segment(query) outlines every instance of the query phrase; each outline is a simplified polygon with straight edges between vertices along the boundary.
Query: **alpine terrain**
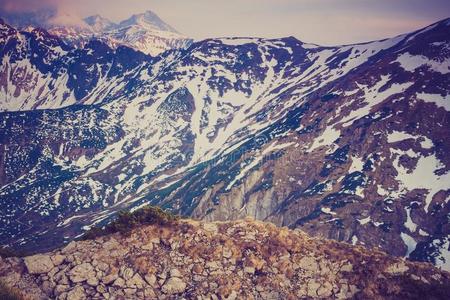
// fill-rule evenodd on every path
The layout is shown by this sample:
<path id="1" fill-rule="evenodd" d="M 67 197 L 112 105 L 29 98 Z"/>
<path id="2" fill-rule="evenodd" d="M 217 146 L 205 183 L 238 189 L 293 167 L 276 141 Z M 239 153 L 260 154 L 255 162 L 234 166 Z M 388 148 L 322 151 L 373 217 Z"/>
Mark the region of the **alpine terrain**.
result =
<path id="1" fill-rule="evenodd" d="M 78 47 L 83 47 L 93 38 L 100 40 L 107 44 L 114 49 L 120 46 L 126 46 L 153 56 L 156 56 L 169 49 L 186 47 L 193 41 L 185 37 L 158 17 L 154 12 L 150 11 L 140 14 L 134 15 L 129 18 L 118 23 L 114 23 L 108 19 L 98 15 L 91 16 L 83 19 L 75 15 L 62 11 L 54 9 L 48 10 L 28 13 L 2 13 L 3 18 L 11 25 L 19 29 L 26 31 L 32 31 L 36 28 L 42 28 L 47 30 L 51 34 L 57 36 L 66 42 Z"/>
<path id="2" fill-rule="evenodd" d="M 148 204 L 159 206 L 174 213 L 207 221 L 227 221 L 250 217 L 295 229 L 300 229 L 315 237 L 332 239 L 367 248 L 378 248 L 392 255 L 430 263 L 450 271 L 450 19 L 443 20 L 420 30 L 391 38 L 361 44 L 326 47 L 302 42 L 292 37 L 276 39 L 246 38 L 222 38 L 191 42 L 150 12 L 116 24 L 95 15 L 85 20 L 87 35 L 72 34 L 71 27 L 24 28 L 1 21 L 0 27 L 0 243 L 8 248 L 36 252 L 51 251 L 79 237 L 91 227 L 106 225 L 121 209 L 133 210 Z"/>
<path id="3" fill-rule="evenodd" d="M 450 274 L 436 269 L 428 264 L 410 262 L 388 256 L 380 251 L 371 251 L 359 246 L 354 247 L 330 240 L 312 239 L 299 230 L 292 231 L 285 228 L 277 228 L 274 224 L 251 221 L 203 223 L 184 220 L 169 226 L 153 225 L 140 227 L 125 236 L 118 233 L 91 240 L 72 242 L 65 247 L 52 252 L 25 257 L 0 259 L 0 279 L 10 289 L 25 299 L 64 299 L 68 300 L 87 299 L 294 299 L 447 299 L 450 294 Z"/>

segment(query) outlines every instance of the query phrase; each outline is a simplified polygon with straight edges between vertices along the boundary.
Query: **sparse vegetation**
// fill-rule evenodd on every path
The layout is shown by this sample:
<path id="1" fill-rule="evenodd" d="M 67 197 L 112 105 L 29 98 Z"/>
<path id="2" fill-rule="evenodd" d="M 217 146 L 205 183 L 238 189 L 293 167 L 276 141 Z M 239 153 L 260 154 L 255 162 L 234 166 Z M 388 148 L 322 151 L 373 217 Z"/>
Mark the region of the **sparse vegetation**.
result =
<path id="1" fill-rule="evenodd" d="M 0 299 L 3 300 L 23 300 L 24 298 L 22 296 L 17 290 L 7 287 L 4 283 L 0 281 Z"/>
<path id="2" fill-rule="evenodd" d="M 102 236 L 119 232 L 120 233 L 125 235 L 131 232 L 131 230 L 143 225 L 155 225 L 165 226 L 170 225 L 177 221 L 180 217 L 172 214 L 158 207 L 148 205 L 133 212 L 125 211 L 121 211 L 113 221 L 104 227 L 92 227 L 83 237 L 84 240 L 93 239 Z"/>

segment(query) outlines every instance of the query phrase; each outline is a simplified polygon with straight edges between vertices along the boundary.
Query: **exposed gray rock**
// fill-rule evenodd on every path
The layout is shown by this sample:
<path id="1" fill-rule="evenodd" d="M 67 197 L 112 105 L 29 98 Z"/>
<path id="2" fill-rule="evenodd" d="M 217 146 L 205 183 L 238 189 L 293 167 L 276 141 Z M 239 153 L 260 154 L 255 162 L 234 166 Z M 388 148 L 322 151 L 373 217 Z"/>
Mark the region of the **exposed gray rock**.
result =
<path id="1" fill-rule="evenodd" d="M 96 274 L 94 269 L 92 265 L 89 263 L 83 263 L 81 264 L 76 266 L 71 270 L 69 272 L 69 277 L 72 282 L 77 283 L 85 281 L 89 279 L 91 279 L 91 280 L 96 278 Z"/>
<path id="2" fill-rule="evenodd" d="M 137 272 L 133 277 L 126 282 L 126 285 L 129 287 L 134 287 L 140 289 L 141 289 L 147 284 Z"/>
<path id="3" fill-rule="evenodd" d="M 107 285 L 115 281 L 118 277 L 118 275 L 116 274 L 111 274 L 109 275 L 108 275 L 102 278 L 102 282 Z"/>
<path id="4" fill-rule="evenodd" d="M 171 269 L 170 272 L 170 277 L 177 277 L 181 278 L 182 276 L 181 272 L 177 269 Z"/>
<path id="5" fill-rule="evenodd" d="M 61 265 L 65 260 L 66 257 L 62 255 L 56 254 L 58 255 L 55 255 L 51 256 L 51 259 L 54 265 L 57 266 Z"/>
<path id="6" fill-rule="evenodd" d="M 120 269 L 120 273 L 119 273 L 122 278 L 127 281 L 133 277 L 134 273 L 133 269 L 127 267 L 123 267 Z"/>
<path id="7" fill-rule="evenodd" d="M 95 277 L 89 277 L 86 281 L 87 284 L 91 286 L 95 287 L 99 284 L 99 280 Z"/>
<path id="8" fill-rule="evenodd" d="M 67 293 L 67 300 L 82 300 L 87 299 L 84 288 L 81 286 L 77 286 L 75 287 Z"/>
<path id="9" fill-rule="evenodd" d="M 157 279 L 155 275 L 153 274 L 147 274 L 146 276 L 145 274 L 145 279 L 150 286 L 154 287 L 156 283 Z"/>
<path id="10" fill-rule="evenodd" d="M 126 283 L 125 280 L 119 277 L 120 278 L 118 278 L 114 281 L 113 286 L 118 287 L 120 288 L 125 287 Z"/>
<path id="11" fill-rule="evenodd" d="M 167 282 L 161 287 L 162 292 L 169 295 L 181 293 L 185 291 L 187 285 L 186 284 L 181 278 L 176 277 L 172 277 L 167 280 Z"/>
<path id="12" fill-rule="evenodd" d="M 50 272 L 53 269 L 54 265 L 49 255 L 35 255 L 33 256 L 29 256 L 24 258 L 24 262 L 30 274 L 41 274 Z"/>
<path id="13" fill-rule="evenodd" d="M 55 295 L 58 296 L 62 294 L 62 293 L 67 291 L 71 288 L 70 287 L 69 285 L 61 284 L 59 285 L 57 285 L 54 290 Z"/>

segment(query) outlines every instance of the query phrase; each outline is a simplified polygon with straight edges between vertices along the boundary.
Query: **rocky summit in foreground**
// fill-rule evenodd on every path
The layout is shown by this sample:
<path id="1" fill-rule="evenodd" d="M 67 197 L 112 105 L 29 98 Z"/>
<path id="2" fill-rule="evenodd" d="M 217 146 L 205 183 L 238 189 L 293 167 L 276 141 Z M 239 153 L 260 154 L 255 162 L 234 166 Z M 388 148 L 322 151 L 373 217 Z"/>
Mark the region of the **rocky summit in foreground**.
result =
<path id="1" fill-rule="evenodd" d="M 230 222 L 205 223 L 183 220 L 168 226 L 149 225 L 133 230 L 127 237 L 117 233 L 92 240 L 72 242 L 62 249 L 49 253 L 20 258 L 2 259 L 0 263 L 0 280 L 7 286 L 22 292 L 27 299 L 264 299 L 332 298 L 343 299 L 351 298 L 362 299 L 450 299 L 450 274 L 425 263 L 414 263 L 391 257 L 379 251 L 371 251 L 358 246 L 352 246 L 334 241 L 311 238 L 301 231 L 277 227 L 272 224 L 250 220 Z"/>

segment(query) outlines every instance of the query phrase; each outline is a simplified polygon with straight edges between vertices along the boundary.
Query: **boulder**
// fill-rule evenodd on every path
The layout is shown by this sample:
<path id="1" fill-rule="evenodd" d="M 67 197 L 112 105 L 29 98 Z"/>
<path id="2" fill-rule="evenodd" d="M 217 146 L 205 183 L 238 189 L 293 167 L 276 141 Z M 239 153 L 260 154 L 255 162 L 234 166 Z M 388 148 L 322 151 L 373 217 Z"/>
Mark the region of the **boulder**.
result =
<path id="1" fill-rule="evenodd" d="M 60 284 L 62 285 L 57 285 L 54 290 L 54 294 L 57 296 L 58 296 L 63 293 L 67 291 L 68 289 L 69 291 L 70 286 L 68 285 Z"/>
<path id="2" fill-rule="evenodd" d="M 111 274 L 109 275 L 108 275 L 102 278 L 102 282 L 107 285 L 115 281 L 118 277 L 118 275 L 116 274 Z"/>
<path id="3" fill-rule="evenodd" d="M 152 290 L 154 289 L 149 288 L 146 288 L 144 291 L 144 295 L 146 298 L 147 299 L 155 299 L 157 298 L 156 293 Z"/>
<path id="4" fill-rule="evenodd" d="M 228 259 L 231 258 L 233 253 L 232 252 L 229 248 L 223 248 L 223 254 L 222 254 L 224 258 Z"/>
<path id="5" fill-rule="evenodd" d="M 128 280 L 132 278 L 134 274 L 134 273 L 133 269 L 127 267 L 123 267 L 120 269 L 120 273 L 121 277 L 125 280 Z"/>
<path id="6" fill-rule="evenodd" d="M 170 272 L 170 276 L 173 277 L 177 277 L 181 278 L 182 276 L 181 272 L 177 269 L 171 269 Z"/>
<path id="7" fill-rule="evenodd" d="M 67 297 L 66 300 L 82 300 L 87 299 L 84 288 L 81 286 L 77 286 L 75 287 L 67 293 Z"/>
<path id="8" fill-rule="evenodd" d="M 119 277 L 120 278 L 118 278 L 114 281 L 113 286 L 122 288 L 125 287 L 125 280 Z"/>
<path id="9" fill-rule="evenodd" d="M 319 267 L 317 261 L 315 257 L 306 256 L 301 259 L 298 264 L 300 268 L 301 268 L 308 271 L 317 271 Z"/>
<path id="10" fill-rule="evenodd" d="M 156 283 L 157 279 L 155 275 L 153 274 L 147 274 L 145 277 L 145 279 L 150 286 L 154 287 Z"/>
<path id="11" fill-rule="evenodd" d="M 99 284 L 99 280 L 95 277 L 91 277 L 87 279 L 86 282 L 89 285 L 93 287 L 95 287 Z"/>
<path id="12" fill-rule="evenodd" d="M 51 255 L 51 259 L 54 265 L 57 266 L 61 265 L 65 260 L 66 257 L 62 255 L 58 255 L 60 254 L 52 256 Z"/>
<path id="13" fill-rule="evenodd" d="M 342 272 L 351 272 L 353 269 L 353 265 L 350 263 L 348 263 L 344 265 L 340 268 L 341 273 Z"/>
<path id="14" fill-rule="evenodd" d="M 182 293 L 186 290 L 186 283 L 180 278 L 176 277 L 172 277 L 167 280 L 167 281 L 162 287 L 161 289 L 163 293 L 170 295 Z"/>
<path id="15" fill-rule="evenodd" d="M 143 288 L 146 284 L 144 280 L 142 278 L 137 272 L 132 278 L 127 281 L 127 286 L 130 287 L 134 287 L 139 289 Z"/>
<path id="16" fill-rule="evenodd" d="M 50 256 L 46 255 L 36 255 L 32 256 L 26 257 L 24 259 L 25 266 L 26 264 L 27 269 L 30 274 L 41 274 L 50 272 L 54 267 L 54 264 L 51 259 Z"/>
<path id="17" fill-rule="evenodd" d="M 72 282 L 77 283 L 85 281 L 89 279 L 93 279 L 96 278 L 96 273 L 93 267 L 90 263 L 83 263 L 81 264 L 76 266 L 71 270 L 69 272 L 69 277 Z"/>

